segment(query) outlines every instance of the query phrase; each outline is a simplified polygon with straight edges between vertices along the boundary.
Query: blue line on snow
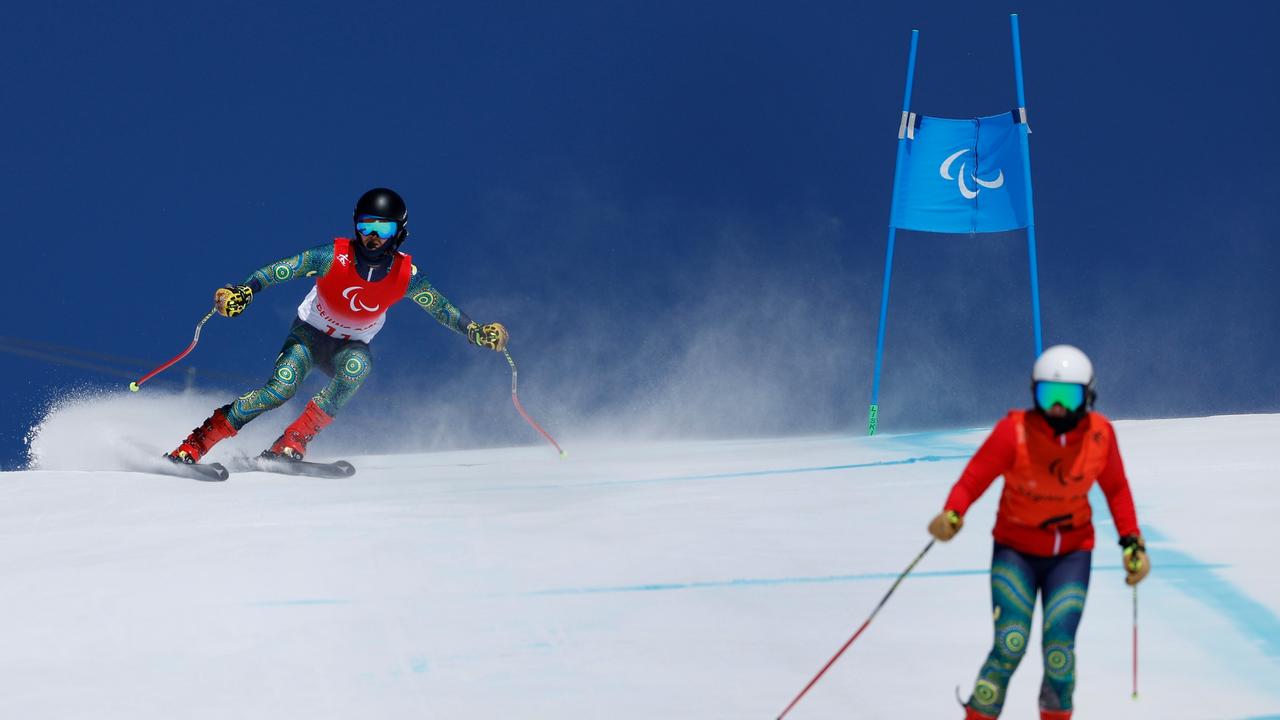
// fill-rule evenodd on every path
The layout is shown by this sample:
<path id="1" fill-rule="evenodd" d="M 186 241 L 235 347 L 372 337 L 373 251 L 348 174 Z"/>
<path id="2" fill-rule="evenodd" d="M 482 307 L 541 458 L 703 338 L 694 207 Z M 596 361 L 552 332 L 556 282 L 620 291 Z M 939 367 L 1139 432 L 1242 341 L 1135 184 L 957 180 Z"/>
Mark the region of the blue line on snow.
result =
<path id="1" fill-rule="evenodd" d="M 560 489 L 605 486 L 645 484 L 669 482 L 712 480 L 821 472 L 893 466 L 969 459 L 971 454 L 963 455 L 929 455 L 899 459 L 840 465 L 820 466 L 732 472 L 698 475 L 675 476 L 629 480 L 607 480 L 590 482 L 546 485 L 508 485 L 477 489 L 487 491 L 506 490 Z"/>
<path id="2" fill-rule="evenodd" d="M 1194 573 L 1168 579 L 1170 585 L 1191 598 L 1218 612 L 1238 629 L 1245 638 L 1250 638 L 1264 655 L 1273 660 L 1280 661 L 1280 618 L 1273 610 L 1251 598 L 1229 581 L 1214 572 L 1220 565 L 1202 564 L 1189 554 L 1165 546 L 1166 537 L 1154 528 L 1143 525 L 1143 535 L 1148 542 L 1161 544 L 1152 546 L 1153 571 L 1163 579 L 1161 572 L 1166 558 L 1171 563 L 1197 568 Z M 1097 512 L 1095 519 L 1100 516 L 1110 520 L 1109 509 L 1099 488 L 1095 487 L 1090 494 L 1091 503 Z"/>
<path id="3" fill-rule="evenodd" d="M 286 607 L 309 606 L 344 605 L 351 603 L 349 601 L 340 599 L 298 599 L 296 600 L 264 601 L 249 603 L 249 605 L 256 607 Z"/>
<path id="4" fill-rule="evenodd" d="M 1271 609 L 1246 595 L 1232 584 L 1207 568 L 1185 576 L 1169 578 L 1168 582 L 1179 590 L 1219 612 L 1235 626 L 1243 636 L 1252 640 L 1264 655 L 1273 660 L 1280 661 L 1280 619 Z M 1195 562 L 1190 555 L 1165 547 L 1152 547 L 1153 568 L 1158 569 L 1155 558 L 1167 558 L 1174 563 Z"/>
<path id="5" fill-rule="evenodd" d="M 841 575 L 779 578 L 743 578 L 715 581 L 694 581 L 683 583 L 658 583 L 624 586 L 608 586 L 548 589 L 523 593 L 527 595 L 563 595 L 644 592 L 754 586 L 774 586 L 883 580 L 897 579 L 899 573 L 888 572 Z M 986 575 L 990 574 L 990 568 L 915 572 L 906 579 Z M 1161 572 L 1188 570 L 1200 572 L 1207 569 L 1228 567 L 1224 565 L 1207 565 L 1193 561 L 1189 564 L 1177 563 L 1162 563 L 1160 567 Z M 1121 572 L 1121 567 L 1106 565 L 1093 567 L 1091 572 Z"/>
<path id="6" fill-rule="evenodd" d="M 952 460 L 967 460 L 971 455 L 926 455 L 895 460 L 888 460 L 839 465 L 806 467 L 752 471 L 744 471 L 699 475 L 677 476 L 653 480 L 607 481 L 609 484 L 663 481 L 683 481 L 719 479 L 805 473 L 904 465 L 927 462 L 938 462 Z"/>
<path id="7" fill-rule="evenodd" d="M 1150 525 L 1141 525 L 1144 536 L 1151 544 L 1150 549 L 1153 560 L 1153 579 L 1174 588 L 1218 614 L 1237 629 L 1243 641 L 1252 643 L 1272 663 L 1280 659 L 1280 619 L 1274 611 L 1249 597 L 1232 583 L 1215 572 L 1221 565 L 1201 564 L 1192 556 L 1166 546 L 1167 538 Z M 1272 696 L 1278 695 L 1274 680 L 1274 671 L 1257 663 L 1245 663 L 1235 672 L 1236 676 L 1264 690 Z M 1238 665 L 1239 646 L 1221 642 L 1216 639 L 1201 640 L 1200 644 L 1233 666 Z M 1090 491 L 1090 501 L 1095 513 L 1095 523 L 1115 524 L 1101 490 L 1096 486 Z M 1169 577 L 1161 570 L 1171 564 L 1188 565 L 1189 572 Z M 1272 717 L 1280 719 L 1280 715 L 1250 719 L 1267 720 Z M 1160 584 L 1151 589 L 1160 590 Z"/>
<path id="8" fill-rule="evenodd" d="M 978 444 L 971 442 L 964 442 L 956 439 L 969 434 L 976 433 L 989 432 L 990 428 L 971 428 L 967 429 L 928 431 L 895 435 L 887 435 L 881 436 L 882 440 L 917 449 L 929 449 L 935 452 L 966 452 L 970 457 L 976 451 Z"/>

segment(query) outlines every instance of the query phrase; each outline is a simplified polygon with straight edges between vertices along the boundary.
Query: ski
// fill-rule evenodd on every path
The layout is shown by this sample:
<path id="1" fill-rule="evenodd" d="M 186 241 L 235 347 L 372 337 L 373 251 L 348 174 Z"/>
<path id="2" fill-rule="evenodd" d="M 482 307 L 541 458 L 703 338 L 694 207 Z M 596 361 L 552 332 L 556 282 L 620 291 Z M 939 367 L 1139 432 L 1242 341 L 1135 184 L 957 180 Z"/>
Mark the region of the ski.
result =
<path id="1" fill-rule="evenodd" d="M 356 469 L 350 463 L 342 460 L 326 463 L 288 459 L 264 453 L 257 457 L 243 459 L 244 467 L 236 470 L 253 471 L 258 471 L 299 476 L 320 477 L 348 477 L 354 475 Z"/>
<path id="2" fill-rule="evenodd" d="M 155 471 L 162 474 L 178 476 L 203 481 L 219 482 L 227 480 L 229 473 L 226 467 L 216 462 L 204 464 L 190 464 L 174 461 L 165 456 L 167 462 L 157 466 Z"/>

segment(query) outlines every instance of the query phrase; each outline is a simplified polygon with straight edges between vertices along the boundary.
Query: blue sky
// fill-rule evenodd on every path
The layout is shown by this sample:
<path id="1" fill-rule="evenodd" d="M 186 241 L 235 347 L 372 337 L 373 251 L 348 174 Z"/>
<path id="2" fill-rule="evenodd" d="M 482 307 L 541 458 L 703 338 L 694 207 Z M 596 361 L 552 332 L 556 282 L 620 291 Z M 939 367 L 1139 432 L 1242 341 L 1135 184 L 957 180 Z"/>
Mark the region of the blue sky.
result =
<path id="1" fill-rule="evenodd" d="M 412 236 L 404 248 L 447 297 L 477 319 L 508 324 L 527 406 L 561 428 L 586 428 L 640 416 L 657 432 L 772 433 L 858 429 L 866 419 L 897 126 L 910 29 L 921 31 L 913 110 L 951 118 L 997 113 L 1015 105 L 1007 13 L 1021 12 L 1046 342 L 1075 342 L 1096 359 L 1102 409 L 1121 418 L 1280 410 L 1276 354 L 1280 139 L 1266 127 L 1277 114 L 1280 55 L 1268 33 L 1280 19 L 1275 3 L 1217 3 L 1160 11 L 1100 4 L 919 3 L 890 7 L 845 3 L 338 3 L 94 4 L 62 1 L 13 8 L 2 28 L 5 150 L 0 199 L 6 217 L 29 221 L 13 229 L 0 352 L 8 369 L 0 386 L 0 468 L 21 461 L 21 438 L 51 399 L 76 388 L 123 385 L 128 379 L 32 357 L 53 345 L 157 364 L 184 347 L 215 286 L 240 280 L 257 266 L 347 232 L 353 200 L 375 184 L 398 188 L 410 205 Z M 1024 404 L 1032 346 L 1023 235 L 973 237 L 900 233 L 881 404 L 884 429 L 992 422 L 1006 408 Z M 530 440 L 507 404 L 506 363 L 464 345 L 413 307 L 396 307 L 376 345 L 375 373 L 345 422 L 385 439 L 428 417 L 481 444 Z M 241 319 L 212 321 L 190 362 L 201 384 L 233 396 L 265 378 L 305 285 L 301 281 L 265 293 Z M 371 410 L 393 399 L 410 409 L 392 421 Z M 122 367 L 118 361 L 75 355 L 88 365 Z"/>

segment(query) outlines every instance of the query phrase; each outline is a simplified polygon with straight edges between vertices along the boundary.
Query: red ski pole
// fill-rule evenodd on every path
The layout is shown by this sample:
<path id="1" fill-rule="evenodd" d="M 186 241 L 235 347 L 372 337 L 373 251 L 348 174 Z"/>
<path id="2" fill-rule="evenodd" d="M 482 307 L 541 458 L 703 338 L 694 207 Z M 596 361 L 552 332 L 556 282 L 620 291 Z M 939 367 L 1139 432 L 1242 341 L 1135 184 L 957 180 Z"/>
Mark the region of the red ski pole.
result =
<path id="1" fill-rule="evenodd" d="M 899 576 L 868 618 L 849 639 L 808 683 L 783 711 L 778 715 L 777 720 L 782 720 L 788 713 L 862 633 L 868 626 L 902 581 L 919 562 L 934 544 L 935 540 L 931 539 L 925 547 Z"/>
<path id="2" fill-rule="evenodd" d="M 203 325 L 217 312 L 216 307 L 208 312 L 196 325 L 193 339 L 188 347 L 178 355 L 148 373 L 138 380 L 130 383 L 129 387 L 132 392 L 138 392 L 141 385 L 178 362 L 190 353 L 197 345 Z"/>
<path id="3" fill-rule="evenodd" d="M 522 406 L 517 394 L 517 367 L 510 353 L 504 348 L 503 353 L 512 370 L 512 401 L 520 415 L 536 430 L 553 445 L 558 452 L 561 459 L 566 459 L 568 455 L 548 433 L 537 423 L 532 419 Z"/>
<path id="4" fill-rule="evenodd" d="M 1133 645 L 1132 654 L 1133 658 L 1132 663 L 1132 700 L 1138 700 L 1138 602 L 1137 585 L 1132 586 L 1133 610 L 1133 622 L 1132 641 Z"/>

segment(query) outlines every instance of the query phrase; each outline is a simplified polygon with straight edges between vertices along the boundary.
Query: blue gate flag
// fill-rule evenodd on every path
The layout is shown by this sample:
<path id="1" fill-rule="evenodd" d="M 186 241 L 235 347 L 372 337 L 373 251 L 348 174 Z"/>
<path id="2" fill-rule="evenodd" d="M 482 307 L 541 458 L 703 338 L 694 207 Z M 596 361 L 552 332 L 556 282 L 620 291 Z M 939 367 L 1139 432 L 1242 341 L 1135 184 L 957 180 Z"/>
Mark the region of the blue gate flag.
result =
<path id="1" fill-rule="evenodd" d="M 898 170 L 890 221 L 891 226 L 902 229 L 946 233 L 978 233 L 1007 231 L 1027 227 L 1027 205 L 1023 154 L 1019 134 L 1026 131 L 1018 127 L 1011 112 L 998 115 L 971 119 L 944 119 L 924 116 L 907 136 L 903 160 Z"/>

